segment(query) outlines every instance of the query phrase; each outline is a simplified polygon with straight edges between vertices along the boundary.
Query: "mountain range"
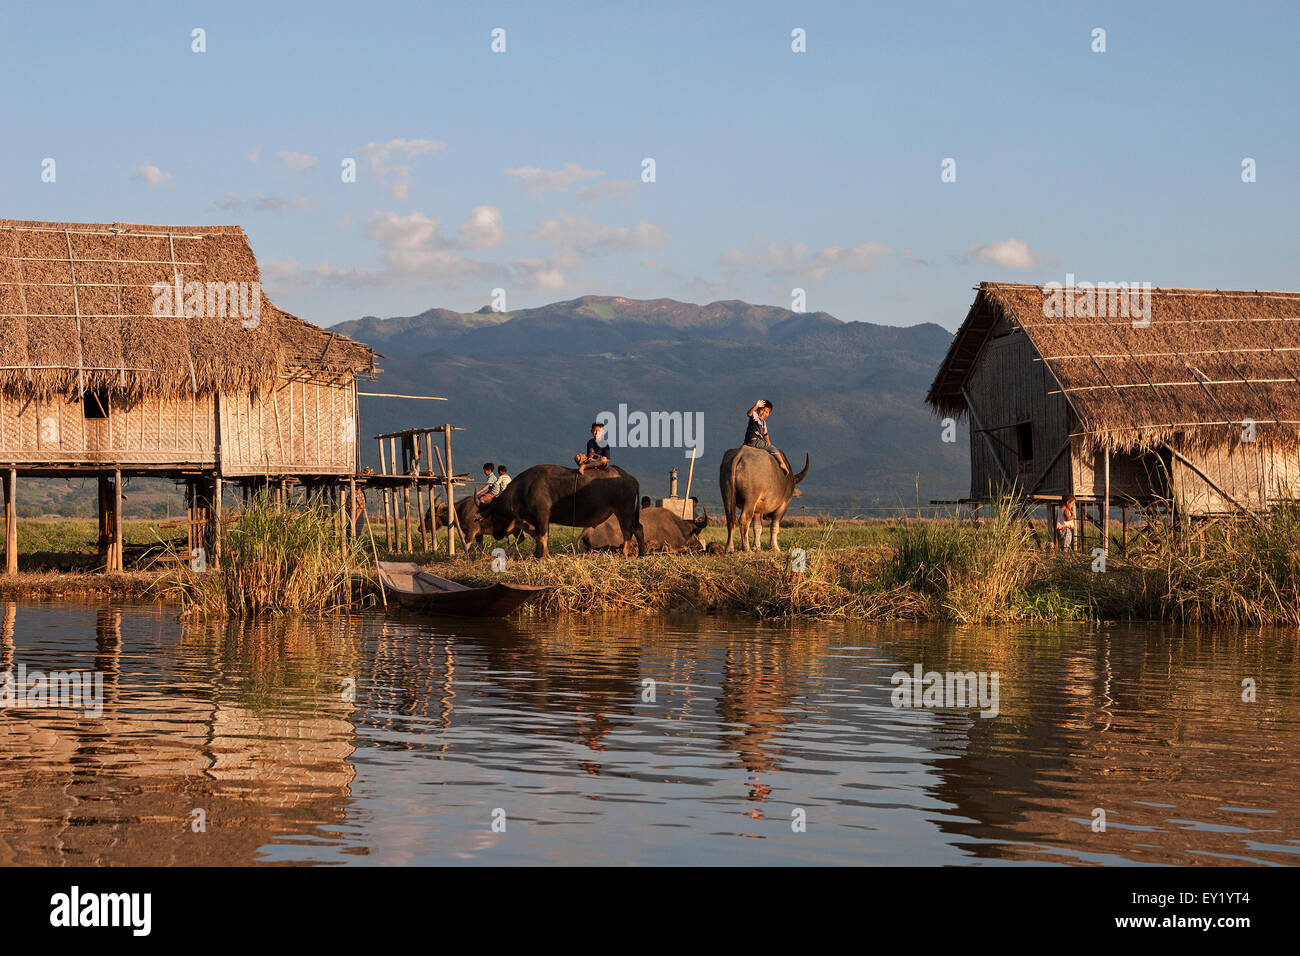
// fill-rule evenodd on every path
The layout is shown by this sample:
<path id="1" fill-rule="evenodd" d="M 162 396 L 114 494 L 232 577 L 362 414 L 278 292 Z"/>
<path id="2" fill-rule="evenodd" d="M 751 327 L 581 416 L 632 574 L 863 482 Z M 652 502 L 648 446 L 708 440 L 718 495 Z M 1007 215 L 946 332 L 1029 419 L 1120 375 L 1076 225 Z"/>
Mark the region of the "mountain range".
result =
<path id="1" fill-rule="evenodd" d="M 384 374 L 362 391 L 447 397 L 448 402 L 362 397 L 363 461 L 377 465 L 373 433 L 448 422 L 467 429 L 454 435 L 455 468 L 478 475 L 481 461 L 506 462 L 514 475 L 535 462 L 567 463 L 585 446 L 591 422 L 602 412 L 677 412 L 703 415 L 703 445 L 691 489 L 711 511 L 720 506 L 717 470 L 723 452 L 743 441 L 747 410 L 760 396 L 775 403 L 768 423 L 772 439 L 799 468 L 807 451 L 812 465 L 791 514 L 873 515 L 965 493 L 968 486 L 968 443 L 963 433 L 954 444 L 940 441 L 941 428 L 922 400 L 952 335 L 933 322 L 904 327 L 842 321 L 824 312 L 804 313 L 732 300 L 696 305 L 673 300 L 586 296 L 531 309 L 466 313 L 437 308 L 409 317 L 366 317 L 332 327 L 378 350 Z M 616 448 L 611 457 L 640 479 L 644 494 L 667 495 L 669 469 L 677 467 L 683 492 L 690 463 L 682 448 Z"/>

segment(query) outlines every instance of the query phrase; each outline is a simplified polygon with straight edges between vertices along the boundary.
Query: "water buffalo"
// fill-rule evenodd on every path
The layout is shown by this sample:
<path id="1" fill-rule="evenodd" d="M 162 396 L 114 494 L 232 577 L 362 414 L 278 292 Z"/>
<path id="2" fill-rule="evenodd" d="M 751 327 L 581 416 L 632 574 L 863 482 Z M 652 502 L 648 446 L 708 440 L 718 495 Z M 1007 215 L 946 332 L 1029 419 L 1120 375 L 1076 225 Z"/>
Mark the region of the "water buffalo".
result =
<path id="1" fill-rule="evenodd" d="M 720 484 L 728 529 L 726 552 L 734 551 L 734 532 L 738 523 L 741 530 L 741 550 L 749 550 L 749 532 L 752 523 L 755 550 L 761 550 L 761 519 L 770 518 L 770 538 L 772 550 L 780 550 L 779 541 L 780 522 L 792 498 L 798 494 L 796 486 L 807 474 L 809 463 L 807 454 L 804 469 L 795 475 L 786 474 L 769 452 L 748 445 L 725 452 L 720 469 Z"/>
<path id="2" fill-rule="evenodd" d="M 535 528 L 536 547 L 534 554 L 539 558 L 548 556 L 549 526 L 553 523 L 572 527 L 585 528 L 599 525 L 612 515 L 617 519 L 625 544 L 625 553 L 635 537 L 639 556 L 646 552 L 644 533 L 640 521 L 640 488 L 636 478 L 614 466 L 580 475 L 576 469 L 547 464 L 530 467 L 514 479 L 502 494 L 480 510 L 494 537 L 499 539 L 525 525 Z"/>
<path id="3" fill-rule="evenodd" d="M 670 552 L 703 551 L 704 547 L 698 536 L 708 524 L 707 512 L 694 521 L 684 520 L 669 510 L 661 507 L 641 508 L 641 522 L 644 532 L 647 551 L 666 551 Z M 590 550 L 622 549 L 624 541 L 617 519 L 613 515 L 598 526 L 585 529 L 579 541 Z"/>

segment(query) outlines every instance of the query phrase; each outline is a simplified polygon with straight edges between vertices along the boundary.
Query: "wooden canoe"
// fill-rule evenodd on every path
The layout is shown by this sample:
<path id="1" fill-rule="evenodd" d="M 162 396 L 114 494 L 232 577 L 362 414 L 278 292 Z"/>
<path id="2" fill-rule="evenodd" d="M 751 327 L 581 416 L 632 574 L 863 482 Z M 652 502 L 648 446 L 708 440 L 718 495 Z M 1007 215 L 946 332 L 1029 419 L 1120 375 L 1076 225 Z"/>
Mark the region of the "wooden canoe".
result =
<path id="1" fill-rule="evenodd" d="M 379 562 L 378 567 L 381 582 L 388 596 L 401 606 L 430 614 L 466 617 L 505 617 L 525 603 L 538 597 L 551 588 L 507 583 L 497 583 L 484 587 L 471 587 L 431 574 L 413 563 Z"/>

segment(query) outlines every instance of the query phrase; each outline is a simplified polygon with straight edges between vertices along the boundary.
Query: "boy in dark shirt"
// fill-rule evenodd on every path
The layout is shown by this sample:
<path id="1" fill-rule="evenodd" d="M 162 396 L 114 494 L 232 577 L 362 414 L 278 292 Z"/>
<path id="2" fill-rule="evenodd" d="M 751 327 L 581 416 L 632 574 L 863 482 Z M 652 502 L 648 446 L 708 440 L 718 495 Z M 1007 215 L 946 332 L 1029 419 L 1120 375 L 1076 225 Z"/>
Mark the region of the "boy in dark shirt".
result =
<path id="1" fill-rule="evenodd" d="M 748 422 L 745 437 L 744 444 L 765 450 L 773 455 L 783 472 L 791 474 L 790 469 L 783 456 L 770 442 L 766 423 L 766 419 L 770 416 L 773 406 L 769 400 L 759 399 L 751 408 L 748 413 Z"/>
<path id="2" fill-rule="evenodd" d="M 608 445 L 601 444 L 600 440 L 604 431 L 604 426 L 599 422 L 593 422 L 591 426 L 592 438 L 588 440 L 585 453 L 574 456 L 580 476 L 589 467 L 600 469 L 608 467 L 610 460 L 610 450 Z"/>

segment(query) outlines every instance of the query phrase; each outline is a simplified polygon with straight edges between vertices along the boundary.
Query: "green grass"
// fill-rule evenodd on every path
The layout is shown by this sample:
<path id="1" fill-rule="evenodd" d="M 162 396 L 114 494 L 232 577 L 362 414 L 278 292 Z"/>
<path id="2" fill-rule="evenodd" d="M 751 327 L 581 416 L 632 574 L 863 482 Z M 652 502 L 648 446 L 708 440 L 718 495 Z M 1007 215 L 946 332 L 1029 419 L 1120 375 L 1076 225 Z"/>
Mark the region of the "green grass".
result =
<path id="1" fill-rule="evenodd" d="M 1300 625 L 1300 503 L 1280 507 L 1257 521 L 1238 520 L 1192 535 L 1160 529 L 1126 558 L 1114 546 L 1105 572 L 1094 573 L 1090 554 L 1042 551 L 1023 521 L 1012 521 L 1009 507 L 981 520 L 916 518 L 899 521 L 810 521 L 782 529 L 783 553 L 652 555 L 642 559 L 576 552 L 577 530 L 553 527 L 550 559 L 533 561 L 531 538 L 519 554 L 503 542 L 489 542 L 489 554 L 382 553 L 380 557 L 421 562 L 445 577 L 476 585 L 501 580 L 548 585 L 553 589 L 530 613 L 679 610 L 757 615 L 949 620 L 959 622 L 1155 619 L 1207 623 Z M 351 543 L 341 557 L 331 514 L 320 506 L 279 513 L 266 498 L 254 499 L 228 530 L 222 571 L 196 574 L 184 566 L 168 573 L 154 592 L 180 600 L 194 613 L 215 615 L 325 609 L 346 604 L 352 577 L 373 577 L 368 538 Z M 24 570 L 46 554 L 66 561 L 66 550 L 82 550 L 77 567 L 94 564 L 95 525 L 86 519 L 20 521 L 20 542 Z M 3 593 L 67 593 L 113 587 L 133 594 L 151 577 L 137 563 L 135 575 L 25 574 L 0 581 Z M 125 522 L 127 544 L 154 544 L 181 531 L 148 521 Z M 490 550 L 505 546 L 508 564 L 501 573 L 492 570 Z M 704 541 L 725 541 L 725 526 L 705 529 Z M 803 550 L 803 565 L 792 565 L 795 548 Z"/>
<path id="2" fill-rule="evenodd" d="M 361 574 L 370 557 L 366 538 L 341 541 L 335 522 L 335 513 L 321 499 L 287 508 L 278 507 L 269 488 L 249 498 L 236 518 L 225 529 L 220 566 L 196 570 L 184 562 L 159 583 L 159 592 L 179 600 L 189 613 L 204 616 L 249 616 L 286 612 L 321 612 L 351 605 L 353 578 Z"/>

